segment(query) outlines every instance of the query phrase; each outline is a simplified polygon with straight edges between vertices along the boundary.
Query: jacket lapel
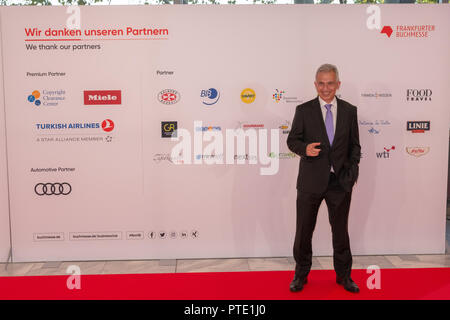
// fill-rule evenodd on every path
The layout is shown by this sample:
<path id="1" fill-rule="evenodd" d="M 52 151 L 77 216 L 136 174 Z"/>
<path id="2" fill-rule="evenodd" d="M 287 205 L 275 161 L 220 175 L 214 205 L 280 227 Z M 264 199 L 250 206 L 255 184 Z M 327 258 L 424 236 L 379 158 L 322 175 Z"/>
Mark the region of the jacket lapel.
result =
<path id="1" fill-rule="evenodd" d="M 316 121 L 319 125 L 322 136 L 323 141 L 325 141 L 327 145 L 328 148 L 330 148 L 330 144 L 324 121 L 322 112 L 318 96 L 315 101 L 315 106 L 314 106 Z"/>
<path id="2" fill-rule="evenodd" d="M 344 109 L 342 105 L 342 101 L 336 97 L 337 105 L 337 111 L 336 126 L 335 130 L 334 139 L 335 140 L 342 131 L 344 123 Z"/>

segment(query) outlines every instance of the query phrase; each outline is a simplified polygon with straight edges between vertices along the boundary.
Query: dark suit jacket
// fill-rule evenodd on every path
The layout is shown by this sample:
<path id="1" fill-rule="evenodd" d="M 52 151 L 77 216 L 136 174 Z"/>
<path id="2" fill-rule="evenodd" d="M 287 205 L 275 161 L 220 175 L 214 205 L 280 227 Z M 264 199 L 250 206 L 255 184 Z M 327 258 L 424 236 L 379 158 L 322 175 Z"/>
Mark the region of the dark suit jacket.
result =
<path id="1" fill-rule="evenodd" d="M 300 156 L 299 171 L 297 181 L 297 189 L 301 191 L 317 193 L 325 192 L 328 185 L 331 165 L 332 165 L 339 182 L 346 192 L 350 192 L 358 177 L 361 151 L 359 136 L 357 114 L 357 108 L 349 103 L 336 97 L 337 103 L 337 115 L 335 133 L 333 144 L 331 148 L 328 138 L 319 100 L 318 96 L 317 98 L 297 106 L 291 129 L 287 139 L 287 144 L 290 150 Z M 312 157 L 306 155 L 306 146 L 314 142 L 321 142 L 321 150 L 318 156 Z"/>

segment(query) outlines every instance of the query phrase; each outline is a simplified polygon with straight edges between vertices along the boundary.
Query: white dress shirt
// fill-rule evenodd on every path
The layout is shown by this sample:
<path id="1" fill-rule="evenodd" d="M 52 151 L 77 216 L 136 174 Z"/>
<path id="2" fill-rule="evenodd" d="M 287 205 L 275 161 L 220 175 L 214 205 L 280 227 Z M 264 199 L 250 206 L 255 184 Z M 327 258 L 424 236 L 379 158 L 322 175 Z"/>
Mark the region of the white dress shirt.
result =
<path id="1" fill-rule="evenodd" d="M 337 104 L 336 97 L 334 97 L 330 104 L 332 105 L 330 109 L 333 119 L 333 128 L 335 134 L 336 128 L 337 110 Z M 327 110 L 325 107 L 325 105 L 329 103 L 326 103 L 319 95 L 319 99 L 322 113 L 324 122 L 325 123 L 326 116 Z"/>

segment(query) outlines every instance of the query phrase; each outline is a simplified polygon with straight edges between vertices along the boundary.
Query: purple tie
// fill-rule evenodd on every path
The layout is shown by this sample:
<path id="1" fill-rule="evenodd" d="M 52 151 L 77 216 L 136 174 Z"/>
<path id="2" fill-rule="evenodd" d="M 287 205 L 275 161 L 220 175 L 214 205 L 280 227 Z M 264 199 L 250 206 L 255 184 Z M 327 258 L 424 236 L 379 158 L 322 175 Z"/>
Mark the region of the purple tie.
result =
<path id="1" fill-rule="evenodd" d="M 333 118 L 331 110 L 331 104 L 327 104 L 323 106 L 327 109 L 325 120 L 326 129 L 330 144 L 330 146 L 332 145 L 334 138 L 334 131 Z"/>

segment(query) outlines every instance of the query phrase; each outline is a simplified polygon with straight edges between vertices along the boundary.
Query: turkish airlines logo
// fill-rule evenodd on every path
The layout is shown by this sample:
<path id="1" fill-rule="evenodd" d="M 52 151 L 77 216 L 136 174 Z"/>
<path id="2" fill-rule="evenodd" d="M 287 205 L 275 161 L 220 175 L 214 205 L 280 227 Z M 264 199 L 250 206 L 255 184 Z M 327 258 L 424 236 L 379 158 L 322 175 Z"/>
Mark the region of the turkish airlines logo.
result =
<path id="1" fill-rule="evenodd" d="M 87 105 L 121 105 L 121 90 L 96 90 L 92 91 L 84 91 L 84 104 Z"/>
<path id="2" fill-rule="evenodd" d="M 101 125 L 103 130 L 106 132 L 111 132 L 114 128 L 114 122 L 112 120 L 108 119 L 107 119 L 103 121 Z"/>

